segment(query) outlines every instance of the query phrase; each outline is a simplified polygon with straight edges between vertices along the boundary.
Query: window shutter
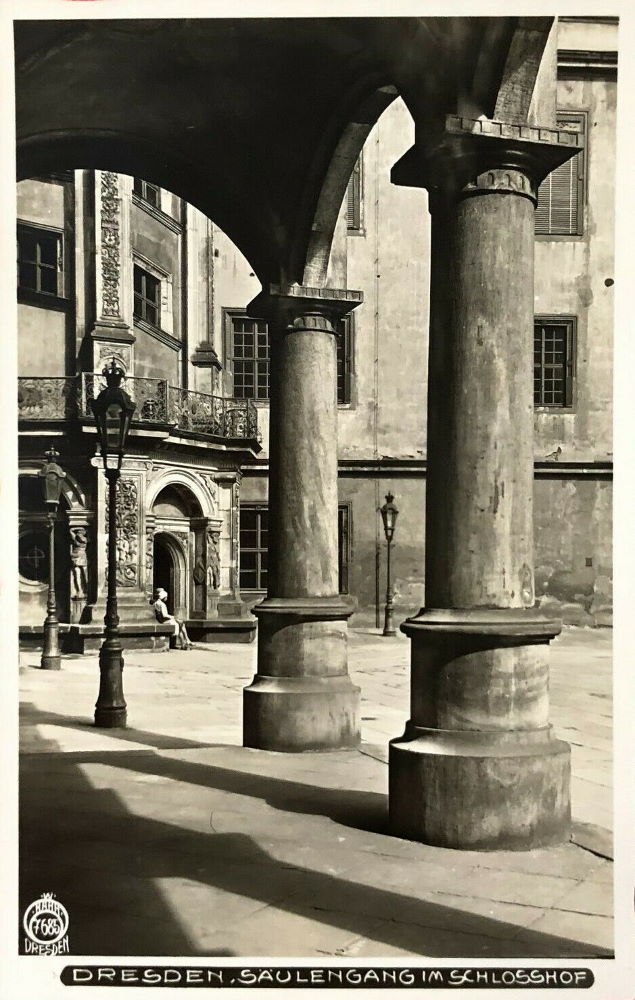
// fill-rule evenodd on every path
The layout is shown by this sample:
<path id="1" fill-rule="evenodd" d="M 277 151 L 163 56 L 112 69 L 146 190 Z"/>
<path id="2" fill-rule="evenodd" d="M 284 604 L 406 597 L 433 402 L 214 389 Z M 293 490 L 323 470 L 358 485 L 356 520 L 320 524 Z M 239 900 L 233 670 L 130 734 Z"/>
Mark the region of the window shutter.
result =
<path id="1" fill-rule="evenodd" d="M 347 190 L 347 229 L 350 231 L 359 231 L 361 227 L 361 154 L 354 166 L 349 182 Z"/>
<path id="2" fill-rule="evenodd" d="M 576 235 L 582 233 L 582 217 L 584 170 L 584 150 L 560 166 L 548 176 L 540 187 L 538 193 L 538 202 L 535 214 L 535 232 L 539 235 Z M 559 127 L 584 134 L 585 117 L 583 113 L 563 113 L 558 115 L 557 122 Z"/>

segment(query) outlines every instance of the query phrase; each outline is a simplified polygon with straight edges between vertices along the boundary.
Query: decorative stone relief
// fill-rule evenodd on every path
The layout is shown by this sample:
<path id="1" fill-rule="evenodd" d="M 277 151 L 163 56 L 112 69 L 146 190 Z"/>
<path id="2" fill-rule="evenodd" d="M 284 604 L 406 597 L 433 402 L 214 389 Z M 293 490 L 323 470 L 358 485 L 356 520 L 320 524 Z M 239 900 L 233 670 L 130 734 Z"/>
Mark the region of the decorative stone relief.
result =
<path id="1" fill-rule="evenodd" d="M 119 191 L 117 173 L 102 170 L 101 177 L 101 253 L 102 287 L 102 316 L 116 318 L 121 318 L 120 283 L 121 261 L 120 257 L 121 229 Z"/>
<path id="2" fill-rule="evenodd" d="M 213 475 L 201 473 L 200 477 L 211 497 L 214 511 L 217 511 L 217 503 L 218 487 L 215 479 Z"/>
<path id="3" fill-rule="evenodd" d="M 138 533 L 139 527 L 138 504 L 138 488 L 136 480 L 120 478 L 117 485 L 117 510 L 116 514 L 117 556 L 116 577 L 118 585 L 124 587 L 135 587 L 138 579 Z M 109 514 L 109 504 L 108 493 L 106 493 L 105 504 L 105 517 L 107 526 Z"/>
<path id="4" fill-rule="evenodd" d="M 155 526 L 147 524 L 145 534 L 145 574 L 146 588 L 149 592 L 152 588 L 153 574 L 154 537 L 155 531 Z"/>
<path id="5" fill-rule="evenodd" d="M 535 201 L 537 197 L 537 187 L 528 176 L 519 170 L 504 168 L 487 170 L 479 175 L 464 186 L 463 193 L 467 195 L 498 191 L 524 195 Z"/>
<path id="6" fill-rule="evenodd" d="M 71 594 L 72 599 L 85 599 L 87 592 L 87 572 L 88 568 L 87 551 L 88 538 L 87 527 L 80 525 L 70 527 Z"/>
<path id="7" fill-rule="evenodd" d="M 119 363 L 125 372 L 129 372 L 131 367 L 131 350 L 129 345 L 125 345 L 102 343 L 99 347 L 98 355 L 95 361 L 94 368 L 95 372 L 101 372 L 106 363 L 113 359 Z"/>
<path id="8" fill-rule="evenodd" d="M 207 544 L 207 588 L 213 590 L 218 590 L 220 586 L 220 567 L 221 569 L 219 544 L 220 540 L 220 532 L 209 527 L 206 532 Z"/>

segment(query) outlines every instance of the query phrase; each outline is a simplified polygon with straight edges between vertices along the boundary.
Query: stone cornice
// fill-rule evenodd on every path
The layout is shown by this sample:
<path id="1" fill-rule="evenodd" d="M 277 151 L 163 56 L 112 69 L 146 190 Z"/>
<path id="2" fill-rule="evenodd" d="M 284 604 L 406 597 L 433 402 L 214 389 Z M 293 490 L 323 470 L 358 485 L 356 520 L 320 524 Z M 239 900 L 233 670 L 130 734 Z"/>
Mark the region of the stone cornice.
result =
<path id="1" fill-rule="evenodd" d="M 615 75 L 617 71 L 618 61 L 618 54 L 616 50 L 596 50 L 558 49 L 558 73 L 560 77 L 573 71 L 583 73 Z"/>
<path id="2" fill-rule="evenodd" d="M 505 190 L 535 199 L 537 187 L 550 172 L 581 150 L 584 144 L 583 135 L 565 129 L 448 114 L 445 119 L 444 129 L 424 143 L 414 145 L 393 167 L 391 177 L 394 184 L 458 192 L 465 188 L 467 194 L 480 193 L 485 190 Z M 511 171 L 528 178 L 529 185 L 518 184 L 519 177 L 511 177 L 511 182 L 503 186 L 495 171 Z"/>
<path id="3" fill-rule="evenodd" d="M 355 290 L 305 286 L 297 284 L 277 285 L 272 284 L 247 305 L 247 312 L 249 316 L 289 321 L 304 314 L 317 314 L 339 319 L 363 302 L 363 292 Z"/>
<path id="4" fill-rule="evenodd" d="M 338 463 L 338 473 L 340 477 L 394 476 L 419 478 L 425 477 L 427 470 L 426 459 L 392 458 L 383 457 L 376 459 L 340 459 Z M 572 461 L 536 460 L 534 462 L 534 477 L 542 479 L 547 478 L 613 480 L 613 462 L 600 460 Z M 243 475 L 250 477 L 269 475 L 268 459 L 259 459 L 242 467 Z"/>
<path id="5" fill-rule="evenodd" d="M 133 191 L 132 198 L 133 204 L 164 225 L 173 232 L 180 235 L 183 231 L 183 226 L 176 220 L 162 210 L 143 199 L 138 193 Z"/>

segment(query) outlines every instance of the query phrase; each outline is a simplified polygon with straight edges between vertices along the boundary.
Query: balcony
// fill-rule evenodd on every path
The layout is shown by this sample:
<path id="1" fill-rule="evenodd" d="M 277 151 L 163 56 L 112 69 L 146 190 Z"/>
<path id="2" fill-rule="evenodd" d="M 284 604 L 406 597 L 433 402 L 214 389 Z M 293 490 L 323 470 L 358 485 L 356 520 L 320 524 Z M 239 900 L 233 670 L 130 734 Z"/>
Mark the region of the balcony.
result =
<path id="1" fill-rule="evenodd" d="M 123 386 L 137 405 L 132 426 L 150 425 L 171 431 L 176 430 L 190 435 L 233 440 L 259 441 L 257 410 L 252 400 L 225 398 L 172 386 L 164 379 L 129 377 L 124 380 Z M 57 377 L 18 377 L 18 418 L 20 423 L 78 420 L 84 422 L 93 420 L 90 402 L 106 383 L 102 376 L 89 373 L 81 373 L 77 376 Z"/>

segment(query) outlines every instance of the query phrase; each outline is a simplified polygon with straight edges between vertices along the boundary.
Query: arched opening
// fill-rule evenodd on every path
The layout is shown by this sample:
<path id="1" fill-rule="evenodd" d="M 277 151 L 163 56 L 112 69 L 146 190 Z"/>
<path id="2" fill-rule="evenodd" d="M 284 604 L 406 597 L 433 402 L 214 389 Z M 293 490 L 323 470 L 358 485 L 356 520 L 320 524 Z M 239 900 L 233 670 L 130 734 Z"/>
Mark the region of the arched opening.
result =
<path id="1" fill-rule="evenodd" d="M 178 541 L 167 532 L 160 531 L 154 534 L 153 547 L 153 593 L 156 588 L 160 587 L 167 591 L 168 597 L 166 602 L 170 613 L 180 618 L 188 618 L 187 585 L 187 559 Z"/>
<path id="2" fill-rule="evenodd" d="M 168 592 L 167 606 L 170 613 L 174 614 L 174 604 L 176 589 L 178 585 L 178 568 L 171 547 L 167 544 L 165 534 L 157 534 L 154 539 L 153 566 L 153 592 L 160 586 Z"/>
<path id="3" fill-rule="evenodd" d="M 163 488 L 157 496 L 152 507 L 152 511 L 157 517 L 180 518 L 199 517 L 203 513 L 199 501 L 187 487 L 181 484 L 170 484 Z"/>

